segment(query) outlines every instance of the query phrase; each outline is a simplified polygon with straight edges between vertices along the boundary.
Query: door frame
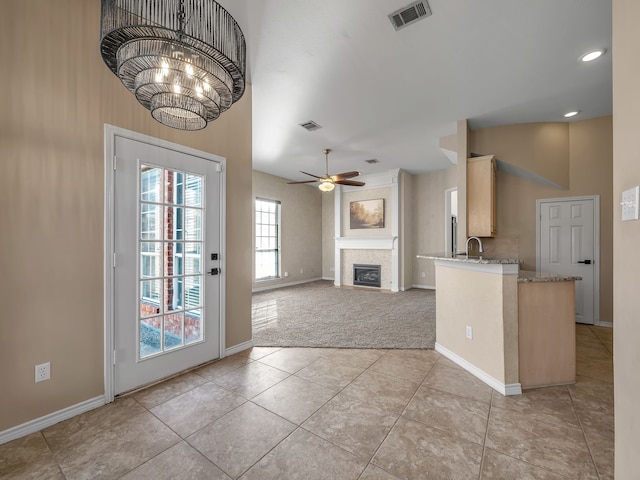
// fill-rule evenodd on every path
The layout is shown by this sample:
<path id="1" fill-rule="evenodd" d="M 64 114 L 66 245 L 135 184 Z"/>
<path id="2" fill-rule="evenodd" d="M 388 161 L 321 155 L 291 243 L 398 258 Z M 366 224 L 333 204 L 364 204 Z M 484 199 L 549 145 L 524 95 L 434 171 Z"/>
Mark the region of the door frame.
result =
<path id="1" fill-rule="evenodd" d="M 458 187 L 453 187 L 445 190 L 445 228 L 444 237 L 445 253 L 449 253 L 449 247 L 453 240 L 453 236 L 450 230 L 451 228 L 452 204 L 452 194 L 458 191 Z M 458 250 L 458 246 L 456 245 L 456 250 Z M 457 244 L 457 237 L 456 240 L 456 244 Z M 456 217 L 457 219 L 457 212 Z"/>
<path id="2" fill-rule="evenodd" d="M 600 313 L 599 309 L 600 305 L 600 242 L 600 195 L 551 198 L 536 199 L 536 268 L 539 272 L 541 265 L 541 246 L 540 242 L 541 226 L 541 203 L 563 202 L 593 200 L 594 230 L 593 234 L 594 254 L 593 262 L 594 268 L 594 300 L 594 326 L 600 326 Z"/>
<path id="3" fill-rule="evenodd" d="M 115 248 L 115 219 L 114 215 L 115 173 L 117 162 L 115 156 L 116 137 L 121 137 L 140 142 L 217 162 L 221 166 L 220 177 L 220 250 L 220 273 L 219 326 L 219 354 L 222 359 L 225 354 L 226 269 L 226 159 L 216 155 L 150 136 L 111 125 L 105 123 L 104 128 L 104 287 L 104 389 L 105 403 L 113 402 L 115 395 L 115 319 L 114 298 L 115 274 L 114 270 Z"/>

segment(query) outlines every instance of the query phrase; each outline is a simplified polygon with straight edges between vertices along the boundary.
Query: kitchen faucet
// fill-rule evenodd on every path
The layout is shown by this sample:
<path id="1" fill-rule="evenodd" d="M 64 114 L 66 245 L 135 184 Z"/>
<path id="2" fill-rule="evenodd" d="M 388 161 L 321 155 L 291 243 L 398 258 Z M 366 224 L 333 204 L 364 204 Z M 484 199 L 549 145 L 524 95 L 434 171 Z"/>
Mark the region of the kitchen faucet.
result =
<path id="1" fill-rule="evenodd" d="M 477 240 L 479 246 L 479 250 L 478 251 L 480 254 L 484 252 L 482 242 L 480 238 L 475 236 L 474 236 L 467 238 L 466 245 L 466 256 L 468 259 L 469 255 L 469 251 L 470 241 L 474 239 Z"/>

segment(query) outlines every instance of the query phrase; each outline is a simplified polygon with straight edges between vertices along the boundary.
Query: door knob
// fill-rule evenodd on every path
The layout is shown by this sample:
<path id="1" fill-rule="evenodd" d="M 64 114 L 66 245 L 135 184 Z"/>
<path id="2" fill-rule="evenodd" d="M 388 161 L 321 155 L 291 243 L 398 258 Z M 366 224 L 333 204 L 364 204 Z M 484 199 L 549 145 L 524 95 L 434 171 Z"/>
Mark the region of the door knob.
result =
<path id="1" fill-rule="evenodd" d="M 220 269 L 218 268 L 211 268 L 210 272 L 208 273 L 211 275 L 218 275 L 220 273 Z"/>
<path id="2" fill-rule="evenodd" d="M 585 265 L 589 265 L 593 262 L 589 259 L 583 261 L 579 261 L 576 263 L 587 264 Z"/>

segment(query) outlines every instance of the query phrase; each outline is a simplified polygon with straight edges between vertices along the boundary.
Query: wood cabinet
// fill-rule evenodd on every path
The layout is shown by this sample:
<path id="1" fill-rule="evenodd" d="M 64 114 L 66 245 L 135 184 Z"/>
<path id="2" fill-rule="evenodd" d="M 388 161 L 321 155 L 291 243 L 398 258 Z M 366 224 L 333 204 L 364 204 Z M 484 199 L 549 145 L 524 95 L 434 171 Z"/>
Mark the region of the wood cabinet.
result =
<path id="1" fill-rule="evenodd" d="M 576 373 L 575 314 L 575 281 L 561 281 L 559 282 L 546 282 L 518 283 L 518 309 L 519 377 L 522 388 L 530 388 L 575 383 Z"/>
<path id="2" fill-rule="evenodd" d="M 492 237 L 496 235 L 496 166 L 494 154 L 485 156 L 477 157 L 467 159 L 467 236 Z"/>

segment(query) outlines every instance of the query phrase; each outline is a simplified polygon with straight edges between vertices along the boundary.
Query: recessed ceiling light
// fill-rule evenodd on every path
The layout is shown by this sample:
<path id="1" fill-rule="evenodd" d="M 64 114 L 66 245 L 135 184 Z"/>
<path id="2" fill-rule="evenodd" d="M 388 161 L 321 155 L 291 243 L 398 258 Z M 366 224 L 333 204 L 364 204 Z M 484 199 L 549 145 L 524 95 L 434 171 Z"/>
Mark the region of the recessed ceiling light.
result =
<path id="1" fill-rule="evenodd" d="M 600 57 L 606 53 L 606 49 L 599 49 L 597 50 L 591 51 L 586 53 L 579 57 L 579 60 L 583 62 L 589 62 L 594 60 Z"/>
<path id="2" fill-rule="evenodd" d="M 566 118 L 569 118 L 577 115 L 581 112 L 579 111 L 571 111 L 564 114 L 565 119 Z"/>

